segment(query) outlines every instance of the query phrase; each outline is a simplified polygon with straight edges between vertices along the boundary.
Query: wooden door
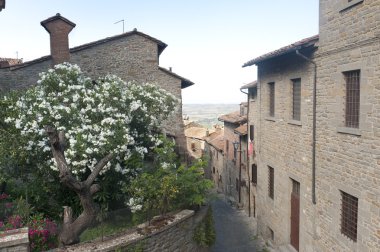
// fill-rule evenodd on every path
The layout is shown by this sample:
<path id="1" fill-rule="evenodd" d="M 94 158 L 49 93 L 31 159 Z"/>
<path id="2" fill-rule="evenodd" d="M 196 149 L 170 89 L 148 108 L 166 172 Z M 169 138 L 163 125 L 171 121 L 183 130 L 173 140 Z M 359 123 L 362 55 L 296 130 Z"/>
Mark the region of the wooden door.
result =
<path id="1" fill-rule="evenodd" d="M 291 232 L 290 236 L 291 244 L 298 252 L 299 250 L 299 239 L 300 213 L 300 185 L 297 181 L 293 180 L 292 179 L 292 183 L 291 204 Z"/>

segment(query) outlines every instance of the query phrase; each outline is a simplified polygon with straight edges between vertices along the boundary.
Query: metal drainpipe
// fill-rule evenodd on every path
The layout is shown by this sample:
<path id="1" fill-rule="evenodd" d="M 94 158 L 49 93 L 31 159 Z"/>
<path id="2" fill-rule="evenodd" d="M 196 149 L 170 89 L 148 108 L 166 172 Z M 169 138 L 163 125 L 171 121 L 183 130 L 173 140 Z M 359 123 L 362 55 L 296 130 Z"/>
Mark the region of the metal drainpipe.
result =
<path id="1" fill-rule="evenodd" d="M 247 95 L 247 160 L 247 167 L 248 185 L 248 207 L 249 217 L 251 217 L 251 182 L 249 172 L 249 167 L 250 169 L 249 163 L 250 165 L 249 158 L 249 152 L 248 154 L 249 146 L 249 140 L 248 136 L 249 128 L 249 92 L 244 92 L 241 88 L 240 90 L 241 92 Z"/>
<path id="2" fill-rule="evenodd" d="M 296 55 L 297 55 L 314 65 L 314 69 L 313 98 L 313 115 L 312 136 L 312 200 L 313 204 L 316 204 L 316 152 L 316 91 L 317 71 L 317 66 L 315 62 L 309 58 L 299 52 L 298 48 L 296 51 Z"/>

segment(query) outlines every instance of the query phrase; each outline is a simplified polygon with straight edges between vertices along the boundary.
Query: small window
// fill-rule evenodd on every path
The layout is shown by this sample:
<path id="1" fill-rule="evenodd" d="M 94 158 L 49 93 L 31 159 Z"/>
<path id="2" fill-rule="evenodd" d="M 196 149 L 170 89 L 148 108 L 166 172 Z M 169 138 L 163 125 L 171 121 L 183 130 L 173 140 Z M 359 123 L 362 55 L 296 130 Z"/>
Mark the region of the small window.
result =
<path id="1" fill-rule="evenodd" d="M 353 71 L 343 72 L 344 76 L 346 85 L 346 94 L 345 119 L 345 126 L 351 128 L 359 128 L 359 123 L 360 103 L 360 70 L 357 70 Z"/>
<path id="2" fill-rule="evenodd" d="M 343 234 L 352 240 L 356 242 L 357 238 L 357 231 L 358 209 L 358 198 L 355 197 L 349 194 L 342 191 L 341 192 L 342 199 L 341 208 L 341 230 L 342 234 Z"/>
<path id="3" fill-rule="evenodd" d="M 229 140 L 226 140 L 226 156 L 228 159 L 229 147 Z"/>
<path id="4" fill-rule="evenodd" d="M 275 115 L 275 83 L 273 82 L 269 83 L 268 82 L 269 92 L 269 115 L 270 117 L 274 117 Z"/>
<path id="5" fill-rule="evenodd" d="M 249 132 L 249 136 L 251 141 L 255 140 L 254 139 L 254 125 L 250 125 Z"/>
<path id="6" fill-rule="evenodd" d="M 257 166 L 256 164 L 252 164 L 251 169 L 252 183 L 255 185 L 257 185 Z"/>
<path id="7" fill-rule="evenodd" d="M 274 169 L 272 167 L 268 166 L 268 194 L 271 199 L 274 199 Z"/>
<path id="8" fill-rule="evenodd" d="M 215 167 L 213 167 L 213 172 L 215 175 Z"/>
<path id="9" fill-rule="evenodd" d="M 300 121 L 301 107 L 301 79 L 295 79 L 293 80 L 292 81 L 293 96 L 292 111 L 292 119 L 295 120 Z"/>

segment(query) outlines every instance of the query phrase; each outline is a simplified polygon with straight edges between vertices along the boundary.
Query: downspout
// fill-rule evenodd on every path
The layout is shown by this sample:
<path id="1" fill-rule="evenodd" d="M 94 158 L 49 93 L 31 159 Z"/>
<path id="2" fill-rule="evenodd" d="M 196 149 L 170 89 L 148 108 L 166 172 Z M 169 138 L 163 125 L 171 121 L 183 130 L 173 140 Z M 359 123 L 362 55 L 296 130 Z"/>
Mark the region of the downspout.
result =
<path id="1" fill-rule="evenodd" d="M 313 91 L 313 115 L 312 136 L 312 201 L 315 206 L 316 202 L 316 91 L 317 71 L 317 66 L 315 62 L 309 58 L 299 52 L 298 48 L 296 51 L 296 55 L 300 56 L 300 57 L 314 65 L 314 70 Z"/>
<path id="2" fill-rule="evenodd" d="M 242 93 L 247 95 L 247 150 L 247 167 L 248 185 L 248 209 L 249 217 L 251 217 L 251 181 L 249 173 L 250 164 L 249 153 L 249 142 L 248 138 L 249 126 L 249 106 L 250 108 L 249 101 L 249 92 L 244 92 L 241 88 L 240 90 Z"/>

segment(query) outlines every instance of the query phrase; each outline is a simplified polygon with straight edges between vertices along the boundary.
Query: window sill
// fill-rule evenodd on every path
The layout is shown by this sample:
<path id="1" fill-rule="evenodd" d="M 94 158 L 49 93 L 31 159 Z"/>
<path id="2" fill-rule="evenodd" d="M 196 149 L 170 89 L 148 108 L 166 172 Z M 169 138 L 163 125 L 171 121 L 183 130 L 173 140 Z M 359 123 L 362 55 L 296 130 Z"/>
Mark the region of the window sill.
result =
<path id="1" fill-rule="evenodd" d="M 360 129 L 356 128 L 342 127 L 338 127 L 337 130 L 338 133 L 347 134 L 358 136 L 362 136 L 361 135 Z"/>
<path id="2" fill-rule="evenodd" d="M 265 118 L 265 120 L 270 121 L 271 121 L 275 122 L 276 120 L 276 118 L 274 117 L 269 117 L 269 116 Z"/>
<path id="3" fill-rule="evenodd" d="M 297 120 L 289 120 L 288 123 L 289 124 L 293 125 L 302 126 L 302 122 Z"/>
<path id="4" fill-rule="evenodd" d="M 349 2 L 346 1 L 342 1 L 344 2 L 342 3 L 340 8 L 340 12 L 343 12 L 350 8 L 355 6 L 363 2 L 365 0 L 353 0 Z"/>

